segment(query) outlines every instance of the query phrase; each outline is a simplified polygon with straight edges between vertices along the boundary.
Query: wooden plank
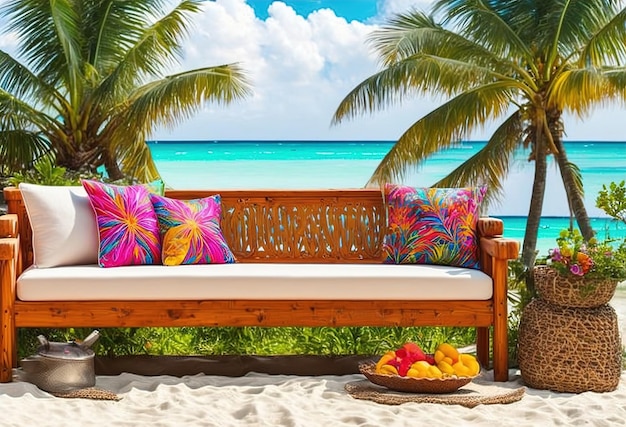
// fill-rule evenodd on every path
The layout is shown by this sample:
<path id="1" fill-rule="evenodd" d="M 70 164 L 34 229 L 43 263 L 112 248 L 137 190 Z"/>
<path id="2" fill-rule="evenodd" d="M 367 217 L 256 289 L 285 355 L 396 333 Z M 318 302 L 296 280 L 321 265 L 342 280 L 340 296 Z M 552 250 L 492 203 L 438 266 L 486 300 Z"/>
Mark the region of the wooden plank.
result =
<path id="1" fill-rule="evenodd" d="M 18 232 L 18 218 L 16 214 L 8 214 L 0 216 L 0 238 L 16 237 Z"/>
<path id="2" fill-rule="evenodd" d="M 17 327 L 84 327 L 209 326 L 370 326 L 490 326 L 493 321 L 492 301 L 281 301 L 236 301 L 175 301 L 29 302 L 16 301 L 15 306 L 15 322 Z"/>
<path id="3" fill-rule="evenodd" d="M 495 258 L 507 260 L 510 259 L 517 259 L 519 256 L 519 242 L 515 240 L 501 237 L 482 237 L 480 240 L 480 246 L 482 251 Z"/>

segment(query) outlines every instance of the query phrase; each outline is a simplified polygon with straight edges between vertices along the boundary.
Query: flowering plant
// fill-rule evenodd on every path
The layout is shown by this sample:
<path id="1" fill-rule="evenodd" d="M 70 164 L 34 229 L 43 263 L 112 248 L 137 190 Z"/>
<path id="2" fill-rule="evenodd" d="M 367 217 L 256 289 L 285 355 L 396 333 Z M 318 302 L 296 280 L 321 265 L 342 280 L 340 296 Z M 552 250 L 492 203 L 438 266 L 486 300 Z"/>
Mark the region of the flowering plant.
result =
<path id="1" fill-rule="evenodd" d="M 582 277 L 609 278 L 619 280 L 626 279 L 626 241 L 619 244 L 609 240 L 599 243 L 595 239 L 585 242 L 579 231 L 575 230 L 562 230 L 556 240 L 558 247 L 549 251 L 548 258 L 548 264 L 564 276 L 570 275 Z"/>

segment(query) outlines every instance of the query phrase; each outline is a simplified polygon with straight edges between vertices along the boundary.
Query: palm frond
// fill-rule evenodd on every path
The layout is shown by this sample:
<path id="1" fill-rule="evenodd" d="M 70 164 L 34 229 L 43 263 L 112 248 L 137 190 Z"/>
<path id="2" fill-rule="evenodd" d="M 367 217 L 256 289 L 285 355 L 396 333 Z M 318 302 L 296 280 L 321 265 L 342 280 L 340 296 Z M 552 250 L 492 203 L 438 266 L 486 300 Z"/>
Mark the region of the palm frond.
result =
<path id="1" fill-rule="evenodd" d="M 0 89 L 0 129 L 10 131 L 22 129 L 30 131 L 34 131 L 41 132 L 53 126 L 53 120 L 44 112 L 33 107 L 29 104 L 14 96 Z"/>
<path id="2" fill-rule="evenodd" d="M 578 67 L 595 67 L 609 65 L 609 64 L 618 65 L 623 64 L 626 58 L 626 8 L 623 8 L 603 25 L 589 38 L 581 52 L 578 63 Z"/>
<path id="3" fill-rule="evenodd" d="M 574 180 L 574 187 L 571 189 L 580 195 L 580 197 L 584 197 L 584 191 L 583 178 L 582 173 L 579 167 L 575 164 L 571 162 L 567 162 L 566 167 L 571 174 Z"/>
<path id="4" fill-rule="evenodd" d="M 93 65 L 96 70 L 103 76 L 108 75 L 124 57 L 125 52 L 132 48 L 153 23 L 153 17 L 165 15 L 170 2 L 162 0 L 128 0 L 124 1 L 112 0 L 97 0 L 95 1 L 84 1 L 85 9 L 82 13 L 84 33 L 86 37 L 85 47 L 86 51 L 85 56 L 87 62 Z"/>
<path id="5" fill-rule="evenodd" d="M 483 61 L 485 65 L 496 64 L 502 60 L 492 52 L 471 40 L 467 39 L 461 35 L 447 29 L 434 21 L 432 17 L 418 11 L 405 14 L 401 14 L 391 18 L 389 22 L 368 36 L 367 41 L 374 49 L 384 65 L 389 65 L 418 54 L 427 54 L 435 56 L 454 58 L 460 61 L 464 60 L 476 63 Z"/>
<path id="6" fill-rule="evenodd" d="M 32 72 L 25 66 L 4 51 L 0 50 L 0 88 L 2 88 L 9 94 L 21 100 L 25 100 L 31 107 L 36 108 L 44 107 L 48 109 L 53 110 L 57 113 L 61 112 L 59 107 L 67 103 L 61 94 L 37 75 Z"/>
<path id="7" fill-rule="evenodd" d="M 581 69 L 573 69 L 562 72 L 553 80 L 551 85 L 547 94 L 547 104 L 564 111 L 567 110 L 571 111 L 582 117 L 589 113 L 592 108 L 597 105 L 603 105 L 610 101 L 614 94 L 607 75 L 597 68 L 583 68 Z"/>
<path id="8" fill-rule="evenodd" d="M 444 13 L 446 17 L 446 23 L 453 28 L 458 28 L 458 32 L 469 39 L 474 41 L 488 50 L 496 53 L 501 58 L 509 57 L 514 61 L 523 61 L 525 66 L 529 67 L 532 71 L 536 71 L 534 63 L 528 60 L 533 58 L 533 54 L 528 45 L 520 36 L 520 30 L 512 26 L 510 21 L 503 19 L 504 14 L 501 9 L 512 2 L 494 2 L 478 0 L 438 0 L 433 7 L 434 14 Z"/>
<path id="9" fill-rule="evenodd" d="M 145 138 L 135 140 L 133 143 L 113 144 L 120 168 L 126 177 L 139 182 L 149 182 L 160 178 L 159 174 L 149 148 L 145 141 Z"/>
<path id="10" fill-rule="evenodd" d="M 495 202 L 499 201 L 502 196 L 502 185 L 514 160 L 514 155 L 517 148 L 522 145 L 524 131 L 523 116 L 521 111 L 517 110 L 502 123 L 493 134 L 484 147 L 447 175 L 432 186 L 439 187 L 456 187 L 487 184 L 488 190 L 484 202 L 488 206 Z"/>
<path id="11" fill-rule="evenodd" d="M 445 28 L 434 22 L 433 18 L 428 16 L 421 12 L 414 11 L 410 13 L 398 15 L 380 29 L 373 32 L 368 38 L 368 43 L 372 45 L 382 62 L 383 66 L 389 66 L 397 62 L 422 54 L 436 57 L 453 59 L 460 62 L 465 62 L 490 69 L 495 73 L 506 75 L 517 75 L 527 81 L 530 86 L 534 84 L 532 77 L 528 74 L 528 70 L 509 56 L 500 57 L 494 52 L 472 40 L 460 34 Z"/>
<path id="12" fill-rule="evenodd" d="M 197 112 L 205 102 L 215 102 L 221 104 L 226 104 L 244 97 L 251 92 L 245 74 L 238 64 L 229 64 L 220 66 L 198 69 L 172 75 L 160 80 L 152 82 L 139 88 L 135 92 L 130 94 L 126 117 L 127 125 L 132 126 L 132 123 L 143 123 L 144 131 L 150 131 L 155 124 L 173 125 Z"/>
<path id="13" fill-rule="evenodd" d="M 473 88 L 456 96 L 419 120 L 404 133 L 377 167 L 367 184 L 379 184 L 403 179 L 410 170 L 419 167 L 423 161 L 437 151 L 444 149 L 467 137 L 472 131 L 490 120 L 495 120 L 505 114 L 511 102 L 518 94 L 519 88 L 509 82 L 498 81 Z"/>
<path id="14" fill-rule="evenodd" d="M 79 37 L 79 19 L 71 0 L 58 0 L 54 2 L 38 0 L 14 0 L 4 5 L 2 11 L 9 19 L 8 30 L 17 32 L 21 35 L 18 51 L 24 58 L 33 72 L 50 85 L 54 85 L 60 82 L 66 85 L 80 84 L 81 67 Z"/>
<path id="15" fill-rule="evenodd" d="M 507 86 L 516 86 L 521 91 L 530 91 L 528 86 L 511 77 L 499 74 L 491 69 L 478 65 L 452 59 L 436 57 L 429 55 L 419 54 L 394 64 L 368 78 L 352 90 L 341 102 L 336 111 L 332 120 L 332 124 L 336 124 L 345 118 L 353 118 L 358 114 L 373 111 L 401 103 L 406 98 L 420 92 L 433 94 L 441 96 L 452 96 L 493 81 L 498 81 Z"/>
<path id="16" fill-rule="evenodd" d="M 547 65 L 552 66 L 558 57 L 569 56 L 573 52 L 579 52 L 590 37 L 618 12 L 617 2 L 613 0 L 583 1 L 561 0 L 551 0 L 544 6 L 540 22 L 537 28 L 537 32 L 543 43 L 542 49 L 549 53 L 547 60 Z"/>
<path id="17" fill-rule="evenodd" d="M 131 94 L 129 99 L 118 107 L 114 115 L 119 119 L 107 123 L 103 133 L 109 136 L 109 148 L 119 156 L 123 171 L 140 180 L 153 179 L 157 172 L 149 152 L 145 146 L 145 136 L 150 134 L 157 125 L 174 126 L 199 111 L 206 102 L 229 103 L 246 96 L 250 90 L 244 73 L 237 64 L 226 65 L 189 71 L 164 78 L 141 87 Z M 138 165 L 146 164 L 145 175 L 140 175 Z"/>
<path id="18" fill-rule="evenodd" d="M 622 102 L 626 102 L 626 68 L 621 67 L 619 68 L 612 68 L 604 70 L 604 74 L 611 87 L 610 86 L 609 92 L 613 94 L 617 98 L 621 98 Z"/>
<path id="19" fill-rule="evenodd" d="M 0 131 L 0 173 L 10 175 L 22 171 L 31 167 L 36 160 L 50 153 L 50 146 L 47 139 L 41 133 L 20 129 Z"/>
<path id="20" fill-rule="evenodd" d="M 97 91 L 98 98 L 118 100 L 128 95 L 128 91 L 142 83 L 141 78 L 161 76 L 167 66 L 174 65 L 181 50 L 181 43 L 189 28 L 189 23 L 190 14 L 199 11 L 199 0 L 185 0 L 178 5 L 169 13 L 144 30 L 125 53 L 124 58 L 117 62 L 117 66 L 102 82 Z"/>

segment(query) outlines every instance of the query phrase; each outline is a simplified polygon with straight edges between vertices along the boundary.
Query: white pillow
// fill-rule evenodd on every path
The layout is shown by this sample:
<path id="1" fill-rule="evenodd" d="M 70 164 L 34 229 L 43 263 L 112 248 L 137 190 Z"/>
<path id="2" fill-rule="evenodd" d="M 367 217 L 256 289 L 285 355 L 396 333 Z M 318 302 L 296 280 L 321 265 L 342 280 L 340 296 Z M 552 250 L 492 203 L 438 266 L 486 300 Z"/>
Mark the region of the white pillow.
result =
<path id="1" fill-rule="evenodd" d="M 31 225 L 33 237 L 34 266 L 41 268 L 70 265 L 98 264 L 98 233 L 95 215 L 91 206 L 86 192 L 82 186 L 49 186 L 21 183 L 19 186 L 25 205 Z"/>

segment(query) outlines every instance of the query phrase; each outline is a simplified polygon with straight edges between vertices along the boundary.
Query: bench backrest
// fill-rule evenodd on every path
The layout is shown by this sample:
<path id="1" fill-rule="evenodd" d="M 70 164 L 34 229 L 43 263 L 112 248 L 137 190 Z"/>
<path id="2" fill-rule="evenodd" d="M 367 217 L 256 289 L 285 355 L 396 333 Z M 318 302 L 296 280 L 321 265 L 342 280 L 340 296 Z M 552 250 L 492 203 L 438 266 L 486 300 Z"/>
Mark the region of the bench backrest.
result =
<path id="1" fill-rule="evenodd" d="M 381 191 L 377 189 L 342 189 L 338 190 L 170 190 L 165 193 L 167 197 L 179 199 L 196 199 L 220 193 L 222 200 L 222 231 L 238 262 L 338 262 L 345 263 L 380 262 L 382 255 L 382 243 L 386 228 L 386 216 Z M 19 189 L 4 189 L 9 212 L 18 215 L 23 267 L 32 265 L 32 233 Z"/>

